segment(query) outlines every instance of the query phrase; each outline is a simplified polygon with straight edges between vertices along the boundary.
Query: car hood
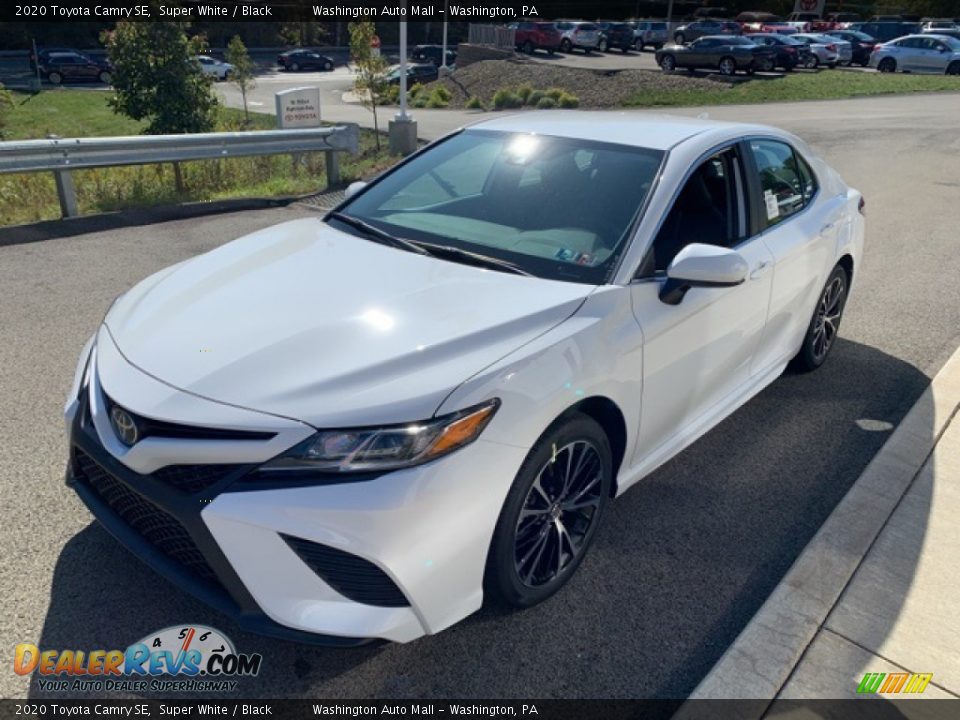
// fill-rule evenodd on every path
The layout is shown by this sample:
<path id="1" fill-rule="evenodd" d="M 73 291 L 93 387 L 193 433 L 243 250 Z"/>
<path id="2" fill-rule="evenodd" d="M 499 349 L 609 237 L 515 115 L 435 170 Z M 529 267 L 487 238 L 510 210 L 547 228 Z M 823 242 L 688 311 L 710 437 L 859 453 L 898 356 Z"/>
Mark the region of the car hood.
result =
<path id="1" fill-rule="evenodd" d="M 149 277 L 116 301 L 104 320 L 111 337 L 128 362 L 169 385 L 213 400 L 304 421 L 318 427 L 352 426 L 413 421 L 431 416 L 452 390 L 472 375 L 571 316 L 594 286 L 546 280 L 458 264 L 389 247 L 336 230 L 319 219 L 303 219 L 264 229 Z"/>

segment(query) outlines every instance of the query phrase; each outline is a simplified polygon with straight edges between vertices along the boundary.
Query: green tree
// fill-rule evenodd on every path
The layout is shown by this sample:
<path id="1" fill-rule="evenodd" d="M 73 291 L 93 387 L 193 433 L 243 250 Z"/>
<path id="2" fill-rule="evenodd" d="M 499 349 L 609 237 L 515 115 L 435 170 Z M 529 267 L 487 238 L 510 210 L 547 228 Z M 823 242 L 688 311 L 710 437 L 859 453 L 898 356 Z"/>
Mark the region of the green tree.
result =
<path id="1" fill-rule="evenodd" d="M 235 35 L 229 42 L 226 53 L 226 60 L 233 66 L 229 79 L 240 91 L 243 102 L 245 121 L 249 123 L 249 114 L 247 100 L 248 93 L 255 85 L 253 71 L 254 67 L 246 48 L 239 35 Z"/>
<path id="2" fill-rule="evenodd" d="M 380 138 L 377 113 L 378 98 L 382 96 L 386 85 L 385 74 L 387 63 L 379 53 L 374 53 L 371 43 L 375 36 L 375 25 L 371 22 L 349 23 L 350 45 L 351 57 L 356 70 L 356 78 L 353 86 L 365 106 L 373 113 L 376 147 L 380 151 Z"/>
<path id="3" fill-rule="evenodd" d="M 211 89 L 212 77 L 205 74 L 193 56 L 205 49 L 203 36 L 188 38 L 179 24 L 171 22 L 121 22 L 105 38 L 110 59 L 114 67 L 112 78 L 115 94 L 109 101 L 114 111 L 137 120 L 148 120 L 147 134 L 208 132 L 214 128 L 217 100 Z"/>

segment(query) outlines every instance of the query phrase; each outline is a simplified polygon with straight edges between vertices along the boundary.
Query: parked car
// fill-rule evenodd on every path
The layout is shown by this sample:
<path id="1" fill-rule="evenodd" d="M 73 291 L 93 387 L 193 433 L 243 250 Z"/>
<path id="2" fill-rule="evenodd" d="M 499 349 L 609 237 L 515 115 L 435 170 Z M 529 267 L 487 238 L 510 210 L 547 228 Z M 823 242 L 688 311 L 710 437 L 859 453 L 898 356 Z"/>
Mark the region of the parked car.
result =
<path id="1" fill-rule="evenodd" d="M 860 65 L 864 67 L 868 65 L 870 56 L 876 43 L 875 39 L 864 33 L 858 31 L 846 30 L 832 30 L 824 34 L 829 37 L 834 37 L 850 44 L 851 50 L 852 63 Z"/>
<path id="2" fill-rule="evenodd" d="M 423 63 L 419 64 L 407 64 L 407 75 L 408 87 L 415 83 L 422 83 L 431 82 L 438 79 L 439 75 L 439 67 L 431 63 Z M 399 85 L 401 76 L 401 67 L 398 65 L 391 67 L 387 73 L 385 79 L 388 84 L 395 85 Z"/>
<path id="3" fill-rule="evenodd" d="M 643 51 L 645 47 L 652 47 L 657 50 L 664 45 L 668 39 L 668 27 L 666 22 L 658 21 L 635 21 L 631 23 L 634 31 L 634 46 L 637 51 Z"/>
<path id="4" fill-rule="evenodd" d="M 633 27 L 625 22 L 619 22 L 601 21 L 597 23 L 600 33 L 600 38 L 598 42 L 598 51 L 603 52 L 618 49 L 624 54 L 633 48 L 635 39 Z"/>
<path id="5" fill-rule="evenodd" d="M 786 19 L 785 23 L 797 28 L 798 32 L 808 32 L 813 29 L 814 23 L 818 23 L 822 22 L 820 17 L 817 13 L 805 12 L 793 12 Z"/>
<path id="6" fill-rule="evenodd" d="M 39 72 L 42 78 L 55 85 L 65 82 L 92 81 L 110 84 L 113 68 L 107 60 L 96 60 L 74 51 L 62 52 L 49 51 L 39 55 Z"/>
<path id="7" fill-rule="evenodd" d="M 923 32 L 934 30 L 939 30 L 944 29 L 953 30 L 960 29 L 955 21 L 951 19 L 925 19 L 921 23 L 921 28 Z"/>
<path id="8" fill-rule="evenodd" d="M 285 51 L 278 56 L 278 64 L 281 69 L 293 72 L 308 70 L 315 70 L 332 71 L 336 65 L 333 59 L 314 50 L 302 48 Z"/>
<path id="9" fill-rule="evenodd" d="M 949 29 L 941 29 L 937 30 L 924 31 L 923 34 L 933 34 L 960 39 L 960 29 L 951 30 Z"/>
<path id="10" fill-rule="evenodd" d="M 797 67 L 805 67 L 810 61 L 811 51 L 808 45 L 789 36 L 778 34 L 764 34 L 756 33 L 748 36 L 752 42 L 774 49 L 774 66 L 782 68 L 788 72 Z"/>
<path id="11" fill-rule="evenodd" d="M 410 58 L 416 62 L 425 63 L 432 63 L 439 66 L 443 64 L 442 59 L 444 56 L 442 45 L 415 45 L 410 53 Z M 446 65 L 452 65 L 456 63 L 457 53 L 453 50 L 448 48 L 446 52 Z"/>
<path id="12" fill-rule="evenodd" d="M 856 290 L 865 234 L 861 195 L 798 137 L 771 127 L 639 114 L 548 111 L 498 117 L 461 130 L 352 190 L 334 211 L 265 228 L 161 271 L 117 297 L 81 354 L 64 410 L 68 439 L 67 483 L 110 533 L 179 589 L 191 592 L 259 633 L 342 646 L 374 638 L 403 642 L 450 627 L 488 602 L 525 608 L 551 597 L 574 575 L 614 500 L 744 405 L 792 365 L 800 370 L 825 372 L 852 288 Z M 148 593 L 138 600 L 148 613 L 164 606 L 164 594 Z"/>
<path id="13" fill-rule="evenodd" d="M 812 69 L 822 65 L 826 66 L 832 69 L 838 65 L 849 65 L 852 59 L 852 48 L 850 43 L 831 36 L 815 33 L 799 33 L 790 37 L 807 44 L 811 51 L 805 67 Z"/>
<path id="14" fill-rule="evenodd" d="M 751 74 L 758 70 L 772 69 L 776 61 L 776 51 L 763 45 L 759 45 L 742 36 L 705 36 L 685 45 L 669 45 L 656 51 L 655 57 L 658 64 L 665 72 L 671 72 L 677 68 L 696 69 L 717 69 L 723 75 L 732 76 L 739 70 Z"/>
<path id="15" fill-rule="evenodd" d="M 560 20 L 555 23 L 558 30 L 561 34 L 560 51 L 570 53 L 577 49 L 582 49 L 587 55 L 593 50 L 597 49 L 600 39 L 599 27 L 594 23 L 577 20 Z"/>
<path id="16" fill-rule="evenodd" d="M 514 30 L 514 42 L 517 49 L 527 54 L 532 54 L 537 50 L 545 50 L 551 55 L 560 49 L 562 37 L 555 24 L 550 22 L 521 21 L 507 26 Z"/>
<path id="17" fill-rule="evenodd" d="M 741 26 L 743 34 L 762 33 L 771 33 L 788 35 L 798 32 L 797 28 L 789 24 L 773 14 L 762 12 L 746 12 L 738 14 L 736 20 Z"/>
<path id="18" fill-rule="evenodd" d="M 674 42 L 681 45 L 697 39 L 701 37 L 722 35 L 737 36 L 742 34 L 740 26 L 732 21 L 704 20 L 689 23 L 678 27 L 674 30 L 673 36 Z"/>
<path id="19" fill-rule="evenodd" d="M 960 40 L 947 36 L 931 34 L 918 34 L 906 36 L 890 42 L 880 44 L 875 47 L 870 59 L 869 65 L 881 72 L 935 73 L 953 75 L 960 75 Z"/>
<path id="20" fill-rule="evenodd" d="M 831 29 L 846 29 L 852 23 L 861 22 L 862 18 L 858 13 L 852 12 L 834 12 L 827 13 L 824 19 Z"/>
<path id="21" fill-rule="evenodd" d="M 874 38 L 877 42 L 884 43 L 907 35 L 920 33 L 921 29 L 919 23 L 905 22 L 868 22 L 851 24 L 848 29 L 855 30 L 866 34 Z"/>
<path id="22" fill-rule="evenodd" d="M 212 76 L 217 80 L 223 81 L 228 80 L 230 75 L 234 69 L 233 65 L 210 56 L 204 55 L 199 55 L 194 57 L 200 65 L 201 69 L 204 73 Z"/>

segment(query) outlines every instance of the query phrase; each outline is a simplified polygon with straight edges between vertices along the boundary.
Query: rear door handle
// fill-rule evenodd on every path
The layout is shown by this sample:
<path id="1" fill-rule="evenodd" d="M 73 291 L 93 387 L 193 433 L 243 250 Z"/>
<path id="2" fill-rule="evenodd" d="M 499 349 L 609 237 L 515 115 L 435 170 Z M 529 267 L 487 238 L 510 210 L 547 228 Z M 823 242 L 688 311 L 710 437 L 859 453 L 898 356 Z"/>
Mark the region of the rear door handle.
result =
<path id="1" fill-rule="evenodd" d="M 755 266 L 750 275 L 750 279 L 757 279 L 763 275 L 771 267 L 771 263 L 768 261 L 761 261 Z"/>

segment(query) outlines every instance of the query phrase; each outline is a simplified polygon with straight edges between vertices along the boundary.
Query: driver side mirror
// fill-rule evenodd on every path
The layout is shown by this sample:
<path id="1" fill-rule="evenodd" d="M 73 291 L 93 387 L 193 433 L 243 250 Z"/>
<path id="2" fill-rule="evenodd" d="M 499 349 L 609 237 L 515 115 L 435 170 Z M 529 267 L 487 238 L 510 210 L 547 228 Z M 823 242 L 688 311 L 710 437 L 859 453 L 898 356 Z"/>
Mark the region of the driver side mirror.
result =
<path id="1" fill-rule="evenodd" d="M 345 191 L 344 194 L 345 199 L 349 199 L 367 186 L 367 183 L 363 181 L 355 181 L 348 186 Z"/>
<path id="2" fill-rule="evenodd" d="M 731 287 L 744 283 L 748 272 L 748 265 L 745 259 L 736 251 L 717 246 L 697 243 L 693 243 L 683 248 L 674 258 L 666 270 L 667 279 L 659 293 L 660 300 L 666 304 L 673 305 L 679 304 L 687 292 L 694 287 L 705 287 L 710 288 Z"/>

